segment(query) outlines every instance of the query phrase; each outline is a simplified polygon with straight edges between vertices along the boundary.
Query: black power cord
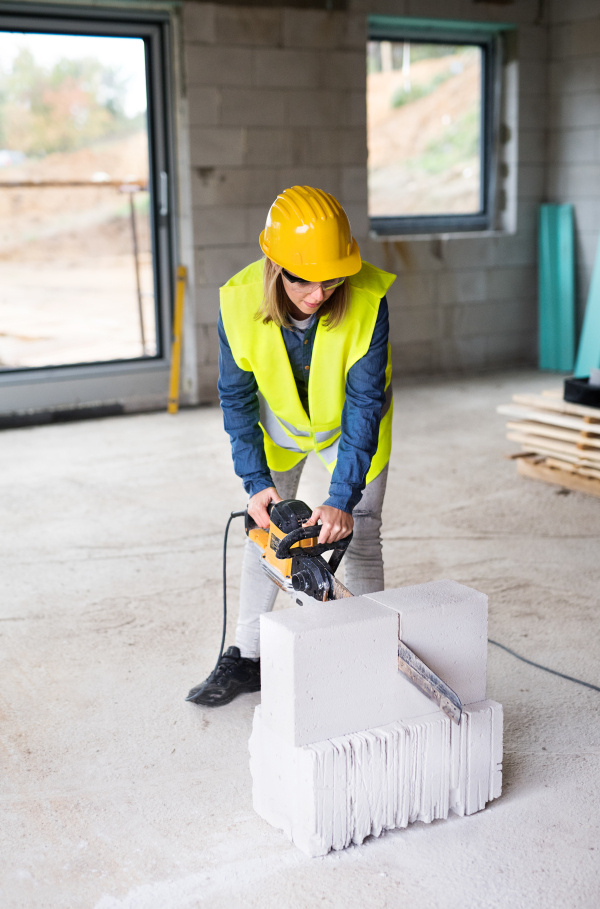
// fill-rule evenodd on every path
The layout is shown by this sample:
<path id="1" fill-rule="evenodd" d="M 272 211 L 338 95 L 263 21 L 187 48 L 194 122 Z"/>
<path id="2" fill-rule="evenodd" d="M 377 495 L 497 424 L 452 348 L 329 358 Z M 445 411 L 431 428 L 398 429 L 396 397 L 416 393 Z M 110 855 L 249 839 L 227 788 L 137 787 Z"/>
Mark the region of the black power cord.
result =
<path id="1" fill-rule="evenodd" d="M 600 687 L 562 673 L 525 658 L 506 646 L 498 642 L 488 638 L 488 642 L 502 649 L 516 658 L 530 665 L 565 679 L 581 685 L 596 691 L 600 691 Z"/>
<path id="2" fill-rule="evenodd" d="M 223 654 L 227 625 L 227 573 L 226 569 L 227 551 L 227 544 L 229 528 L 233 519 L 239 517 L 244 517 L 247 511 L 243 511 L 231 512 L 225 528 L 223 547 L 223 618 L 222 635 L 219 654 L 214 668 L 209 678 L 213 678 L 216 672 Z"/>

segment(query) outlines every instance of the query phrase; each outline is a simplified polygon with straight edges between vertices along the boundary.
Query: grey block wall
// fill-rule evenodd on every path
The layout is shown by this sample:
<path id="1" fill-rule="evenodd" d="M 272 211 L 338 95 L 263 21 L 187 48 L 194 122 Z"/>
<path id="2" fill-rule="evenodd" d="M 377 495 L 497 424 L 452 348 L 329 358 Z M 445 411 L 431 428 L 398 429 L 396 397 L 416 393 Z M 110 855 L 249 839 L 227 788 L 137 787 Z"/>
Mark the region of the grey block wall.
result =
<path id="1" fill-rule="evenodd" d="M 575 213 L 578 273 L 577 291 L 579 324 L 581 324 L 600 232 L 600 2 L 596 0 L 554 0 L 551 7 L 549 70 L 548 174 L 547 190 L 549 201 L 573 204 Z"/>
<path id="2" fill-rule="evenodd" d="M 463 0 L 369 0 L 351 0 L 350 9 L 343 11 L 210 4 L 187 1 L 183 13 L 185 89 L 189 111 L 195 271 L 195 298 L 200 402 L 216 400 L 218 289 L 231 275 L 261 255 L 257 240 L 269 207 L 280 190 L 297 183 L 315 185 L 334 194 L 346 208 L 364 258 L 399 275 L 389 297 L 395 374 L 475 370 L 535 362 L 536 298 L 536 211 L 544 193 L 547 84 L 547 26 L 537 23 L 538 0 L 525 0 L 509 7 Z M 506 138 L 513 150 L 507 157 L 508 183 L 514 182 L 516 200 L 515 232 L 491 236 L 380 241 L 368 237 L 366 114 L 365 102 L 367 15 L 373 13 L 481 20 L 498 19 L 519 23 L 515 83 L 521 127 L 516 138 L 516 110 Z"/>

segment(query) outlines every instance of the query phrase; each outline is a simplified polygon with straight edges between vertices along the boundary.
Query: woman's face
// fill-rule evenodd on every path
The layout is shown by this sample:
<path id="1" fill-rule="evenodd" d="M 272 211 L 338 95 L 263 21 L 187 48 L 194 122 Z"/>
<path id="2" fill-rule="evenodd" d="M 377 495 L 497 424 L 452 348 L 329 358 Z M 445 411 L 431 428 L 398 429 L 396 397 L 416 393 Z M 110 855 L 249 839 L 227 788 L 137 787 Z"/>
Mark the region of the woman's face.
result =
<path id="1" fill-rule="evenodd" d="M 320 307 L 330 298 L 343 279 L 334 285 L 329 287 L 325 287 L 320 283 L 305 285 L 288 280 L 285 274 L 282 273 L 283 284 L 290 301 L 293 305 L 292 316 L 299 319 L 304 318 L 317 312 Z M 293 311 L 295 308 L 299 314 Z"/>

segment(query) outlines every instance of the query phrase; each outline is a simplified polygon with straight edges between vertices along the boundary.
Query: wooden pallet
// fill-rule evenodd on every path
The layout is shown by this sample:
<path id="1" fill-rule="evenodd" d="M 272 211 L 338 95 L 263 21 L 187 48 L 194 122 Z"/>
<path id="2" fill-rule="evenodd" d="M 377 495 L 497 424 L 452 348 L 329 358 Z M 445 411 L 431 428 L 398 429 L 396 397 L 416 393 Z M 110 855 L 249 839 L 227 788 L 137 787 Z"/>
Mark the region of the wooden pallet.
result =
<path id="1" fill-rule="evenodd" d="M 529 457 L 522 457 L 517 459 L 517 472 L 522 476 L 552 484 L 574 491 L 582 492 L 593 496 L 600 497 L 600 479 L 589 477 L 555 466 L 550 466 L 548 460 L 537 464 L 537 455 Z"/>
<path id="2" fill-rule="evenodd" d="M 507 439 L 521 444 L 521 452 L 516 455 L 518 474 L 600 497 L 600 409 L 570 403 L 562 400 L 562 391 L 557 389 L 538 395 L 529 394 L 513 395 L 513 404 L 497 407 L 498 412 L 510 418 L 507 424 Z"/>

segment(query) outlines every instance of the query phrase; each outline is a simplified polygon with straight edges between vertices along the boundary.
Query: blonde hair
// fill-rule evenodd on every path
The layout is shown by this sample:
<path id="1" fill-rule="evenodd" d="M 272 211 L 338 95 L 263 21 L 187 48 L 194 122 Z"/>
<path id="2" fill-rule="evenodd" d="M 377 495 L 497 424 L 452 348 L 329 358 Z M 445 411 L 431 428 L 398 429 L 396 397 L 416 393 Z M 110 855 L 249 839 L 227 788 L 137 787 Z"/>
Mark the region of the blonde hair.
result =
<path id="1" fill-rule="evenodd" d="M 264 290 L 262 306 L 255 315 L 256 319 L 266 324 L 272 321 L 279 327 L 290 328 L 290 300 L 285 290 L 281 274 L 282 268 L 265 256 L 264 263 L 263 284 Z M 350 287 L 346 278 L 343 284 L 336 288 L 331 296 L 319 309 L 319 314 L 326 316 L 324 324 L 327 329 L 334 328 L 341 323 L 347 312 L 350 300 Z"/>

